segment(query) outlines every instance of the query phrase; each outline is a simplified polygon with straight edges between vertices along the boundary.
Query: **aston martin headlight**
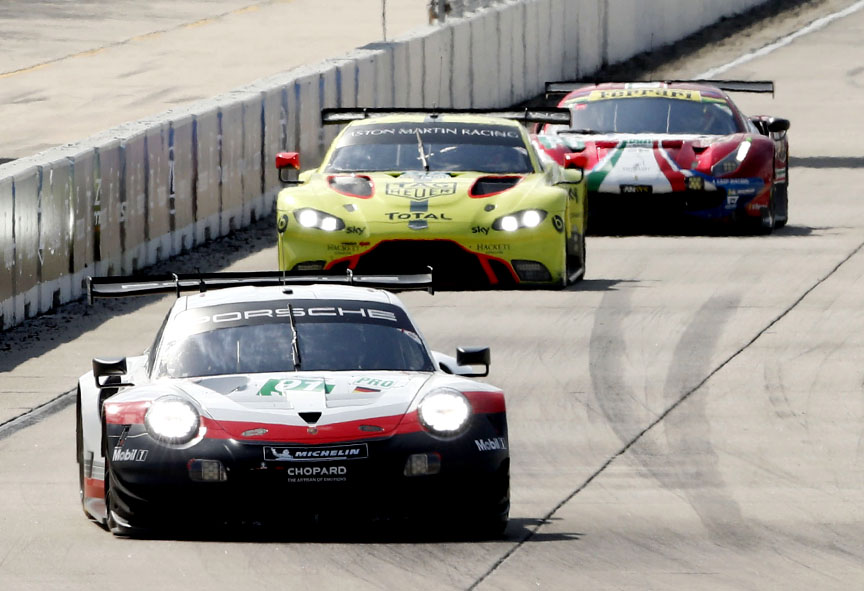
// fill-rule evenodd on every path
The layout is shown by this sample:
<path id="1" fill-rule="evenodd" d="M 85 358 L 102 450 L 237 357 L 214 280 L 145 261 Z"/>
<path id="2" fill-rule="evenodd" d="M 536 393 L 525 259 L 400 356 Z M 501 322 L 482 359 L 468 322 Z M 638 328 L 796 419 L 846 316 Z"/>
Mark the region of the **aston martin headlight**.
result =
<path id="1" fill-rule="evenodd" d="M 308 228 L 316 228 L 321 230 L 330 232 L 346 228 L 343 220 L 324 212 L 309 208 L 303 209 L 299 209 L 294 212 L 294 217 L 301 226 Z"/>
<path id="2" fill-rule="evenodd" d="M 149 435 L 160 442 L 171 444 L 183 444 L 192 440 L 199 431 L 200 423 L 200 416 L 198 411 L 192 403 L 178 396 L 165 396 L 155 400 L 146 412 L 144 420 L 145 427 Z"/>
<path id="3" fill-rule="evenodd" d="M 538 226 L 547 217 L 547 211 L 536 209 L 529 209 L 500 217 L 493 222 L 492 228 L 496 230 L 511 232 L 523 228 L 533 228 Z"/>
<path id="4" fill-rule="evenodd" d="M 451 437 L 460 434 L 467 428 L 471 414 L 471 405 L 464 395 L 453 389 L 442 388 L 433 391 L 426 395 L 419 405 L 418 416 L 423 427 L 435 435 L 443 437 Z"/>

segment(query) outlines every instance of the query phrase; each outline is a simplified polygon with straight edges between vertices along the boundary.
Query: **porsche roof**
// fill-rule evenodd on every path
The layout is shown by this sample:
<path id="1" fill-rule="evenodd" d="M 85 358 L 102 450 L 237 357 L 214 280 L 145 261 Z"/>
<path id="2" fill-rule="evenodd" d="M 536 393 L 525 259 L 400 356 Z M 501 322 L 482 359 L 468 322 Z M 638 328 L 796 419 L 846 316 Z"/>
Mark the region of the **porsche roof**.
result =
<path id="1" fill-rule="evenodd" d="M 385 303 L 404 307 L 398 298 L 387 291 L 363 287 L 335 285 L 293 285 L 288 287 L 276 286 L 268 287 L 242 286 L 215 290 L 180 297 L 176 305 L 188 309 L 207 307 L 224 304 L 295 299 L 311 299 L 357 301 Z"/>

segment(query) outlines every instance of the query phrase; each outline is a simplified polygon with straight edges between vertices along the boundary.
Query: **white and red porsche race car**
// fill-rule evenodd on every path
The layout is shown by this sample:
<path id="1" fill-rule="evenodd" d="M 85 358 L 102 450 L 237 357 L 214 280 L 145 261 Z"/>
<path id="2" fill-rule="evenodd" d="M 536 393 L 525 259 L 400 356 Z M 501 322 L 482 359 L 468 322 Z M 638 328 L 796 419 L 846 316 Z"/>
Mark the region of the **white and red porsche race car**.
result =
<path id="1" fill-rule="evenodd" d="M 149 350 L 139 357 L 93 359 L 93 370 L 80 378 L 77 397 L 77 454 L 84 513 L 116 534 L 135 535 L 159 529 L 181 530 L 199 522 L 286 521 L 325 513 L 449 517 L 462 534 L 499 535 L 507 524 L 509 508 L 509 456 L 505 401 L 501 390 L 465 377 L 488 375 L 489 348 L 460 348 L 455 358 L 431 351 L 397 296 L 371 286 L 399 289 L 430 285 L 431 277 L 286 277 L 279 273 L 219 273 L 204 275 L 97 278 L 90 281 L 90 297 L 112 297 L 177 291 L 178 296 Z"/>

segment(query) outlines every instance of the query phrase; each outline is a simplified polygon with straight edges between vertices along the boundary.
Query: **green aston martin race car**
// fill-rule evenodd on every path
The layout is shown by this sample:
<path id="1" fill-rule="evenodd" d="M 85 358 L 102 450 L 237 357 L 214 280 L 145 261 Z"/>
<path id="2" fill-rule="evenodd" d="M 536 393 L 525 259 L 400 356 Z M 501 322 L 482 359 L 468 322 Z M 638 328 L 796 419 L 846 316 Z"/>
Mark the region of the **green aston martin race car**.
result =
<path id="1" fill-rule="evenodd" d="M 432 271 L 437 287 L 459 288 L 567 285 L 582 278 L 585 270 L 585 190 L 583 170 L 566 158 L 564 165 L 541 161 L 523 122 L 570 122 L 568 110 L 517 111 L 360 109 L 324 109 L 321 119 L 328 124 L 348 123 L 334 141 L 318 169 L 305 171 L 295 180 L 288 180 L 290 168 L 300 170 L 300 154 L 283 152 L 275 157 L 281 180 L 292 185 L 279 192 L 277 203 L 279 269 L 290 272 L 355 273 L 408 273 Z"/>

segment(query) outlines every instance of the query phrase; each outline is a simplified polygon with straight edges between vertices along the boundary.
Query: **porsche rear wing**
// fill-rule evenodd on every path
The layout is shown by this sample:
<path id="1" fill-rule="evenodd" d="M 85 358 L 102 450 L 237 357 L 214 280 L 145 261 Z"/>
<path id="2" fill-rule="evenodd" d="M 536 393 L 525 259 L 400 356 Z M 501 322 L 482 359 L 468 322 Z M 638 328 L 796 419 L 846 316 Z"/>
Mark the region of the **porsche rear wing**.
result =
<path id="1" fill-rule="evenodd" d="M 349 285 L 394 291 L 423 290 L 432 291 L 432 274 L 394 275 L 355 275 L 351 273 L 344 275 L 299 275 L 276 271 L 224 272 L 212 273 L 140 275 L 87 278 L 87 290 L 88 302 L 92 305 L 95 298 L 112 298 L 147 295 L 175 293 L 178 298 L 182 292 L 204 292 L 209 290 L 243 286 L 282 286 L 322 284 L 337 285 Z"/>
<path id="2" fill-rule="evenodd" d="M 714 87 L 727 92 L 769 93 L 774 94 L 774 81 L 710 80 L 705 79 L 683 80 L 653 80 L 645 81 L 623 80 L 595 80 L 573 81 L 547 82 L 545 86 L 545 98 L 561 97 L 575 90 L 589 86 L 593 86 L 604 83 L 671 83 L 684 83 L 701 84 Z"/>
<path id="3" fill-rule="evenodd" d="M 321 111 L 322 124 L 341 124 L 377 116 L 392 115 L 425 114 L 432 118 L 442 115 L 476 115 L 496 117 L 527 123 L 533 123 L 570 124 L 571 116 L 569 109 L 561 108 L 491 109 L 453 109 L 431 108 L 326 108 Z"/>

